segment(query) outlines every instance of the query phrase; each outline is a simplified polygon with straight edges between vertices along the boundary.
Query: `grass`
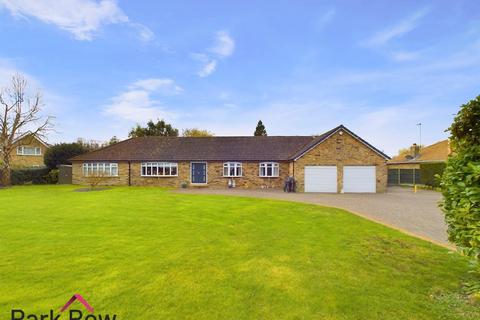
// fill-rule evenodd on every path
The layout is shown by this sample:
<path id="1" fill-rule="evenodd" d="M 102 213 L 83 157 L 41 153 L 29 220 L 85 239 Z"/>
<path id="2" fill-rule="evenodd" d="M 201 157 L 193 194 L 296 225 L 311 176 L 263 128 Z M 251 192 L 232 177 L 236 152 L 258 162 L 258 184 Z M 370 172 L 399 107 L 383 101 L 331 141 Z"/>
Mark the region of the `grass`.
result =
<path id="1" fill-rule="evenodd" d="M 460 292 L 461 284 L 467 274 L 468 264 L 464 258 L 445 249 L 361 218 L 342 210 L 311 205 L 277 201 L 219 196 L 177 194 L 158 188 L 118 188 L 96 192 L 73 192 L 73 186 L 28 186 L 0 190 L 0 319 L 8 319 L 12 308 L 21 308 L 28 312 L 39 313 L 60 308 L 73 293 L 81 293 L 95 309 L 95 313 L 116 313 L 119 319 L 426 319 L 479 319 L 480 309 L 469 303 Z"/>

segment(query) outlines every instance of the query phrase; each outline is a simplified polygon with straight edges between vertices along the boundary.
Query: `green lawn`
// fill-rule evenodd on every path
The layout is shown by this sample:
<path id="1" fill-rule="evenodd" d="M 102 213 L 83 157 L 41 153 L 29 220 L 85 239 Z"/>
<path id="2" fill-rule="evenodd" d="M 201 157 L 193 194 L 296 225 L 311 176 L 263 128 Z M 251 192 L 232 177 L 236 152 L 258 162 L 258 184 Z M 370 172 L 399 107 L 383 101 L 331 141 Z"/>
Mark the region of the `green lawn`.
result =
<path id="1" fill-rule="evenodd" d="M 471 305 L 460 295 L 462 282 L 467 274 L 468 262 L 460 256 L 445 249 L 361 218 L 342 210 L 296 203 L 233 197 L 177 194 L 158 188 L 118 188 L 96 192 L 73 192 L 74 186 L 30 186 L 0 190 L 0 319 L 9 319 L 12 307 L 38 313 L 60 308 L 73 293 L 81 293 L 95 309 L 95 313 L 116 313 L 119 319 L 356 319 L 480 319 L 479 308 Z"/>

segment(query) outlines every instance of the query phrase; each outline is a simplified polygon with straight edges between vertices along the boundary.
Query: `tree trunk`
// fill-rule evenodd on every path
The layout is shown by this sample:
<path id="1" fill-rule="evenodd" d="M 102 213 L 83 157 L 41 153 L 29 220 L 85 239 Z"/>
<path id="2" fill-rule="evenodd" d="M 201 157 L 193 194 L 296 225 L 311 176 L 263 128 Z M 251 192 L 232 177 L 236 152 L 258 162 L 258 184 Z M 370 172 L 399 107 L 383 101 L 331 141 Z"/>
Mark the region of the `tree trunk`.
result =
<path id="1" fill-rule="evenodd" d="M 11 174 L 10 157 L 8 156 L 6 157 L 4 157 L 2 167 L 1 165 L 0 174 L 1 174 L 0 179 L 0 185 L 5 186 L 10 186 L 11 184 Z"/>

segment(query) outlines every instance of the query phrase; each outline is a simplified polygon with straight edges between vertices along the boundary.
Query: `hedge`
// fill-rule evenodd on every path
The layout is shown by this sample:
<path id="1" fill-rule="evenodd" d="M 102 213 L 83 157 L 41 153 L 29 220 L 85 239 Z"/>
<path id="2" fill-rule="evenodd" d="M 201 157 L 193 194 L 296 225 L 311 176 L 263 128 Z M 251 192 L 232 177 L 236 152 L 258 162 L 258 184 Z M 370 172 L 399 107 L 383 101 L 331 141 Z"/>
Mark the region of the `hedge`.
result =
<path id="1" fill-rule="evenodd" d="M 47 168 L 36 168 L 32 169 L 11 169 L 11 179 L 12 185 L 37 184 L 54 184 L 58 182 L 58 173 L 51 171 Z"/>
<path id="2" fill-rule="evenodd" d="M 445 163 L 426 163 L 424 164 L 420 164 L 420 183 L 424 185 L 430 186 L 435 188 L 440 186 L 440 179 L 437 178 L 436 175 L 442 176 L 443 172 L 445 171 L 446 165 Z"/>

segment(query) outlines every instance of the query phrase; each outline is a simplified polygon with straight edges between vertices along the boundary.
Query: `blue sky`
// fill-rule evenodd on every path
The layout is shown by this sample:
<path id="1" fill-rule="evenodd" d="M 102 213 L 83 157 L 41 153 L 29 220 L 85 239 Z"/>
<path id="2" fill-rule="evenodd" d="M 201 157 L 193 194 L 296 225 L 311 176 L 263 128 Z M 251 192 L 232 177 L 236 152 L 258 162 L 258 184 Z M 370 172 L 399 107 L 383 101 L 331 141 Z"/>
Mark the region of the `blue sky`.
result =
<path id="1" fill-rule="evenodd" d="M 0 30 L 2 38 L 0 49 L 0 83 L 5 84 L 13 73 L 19 71 L 26 75 L 32 88 L 43 91 L 46 113 L 56 116 L 56 133 L 50 134 L 49 141 L 72 141 L 79 137 L 107 141 L 113 134 L 125 139 L 131 126 L 154 118 L 164 118 L 179 128 L 196 127 L 211 130 L 217 135 L 251 135 L 259 118 L 263 120 L 270 135 L 307 135 L 321 133 L 342 123 L 374 145 L 393 156 L 399 148 L 418 142 L 418 121 L 423 124 L 422 143 L 427 144 L 446 138 L 445 131 L 460 105 L 480 94 L 480 1 L 435 1 L 222 1 L 0 0 Z"/>

